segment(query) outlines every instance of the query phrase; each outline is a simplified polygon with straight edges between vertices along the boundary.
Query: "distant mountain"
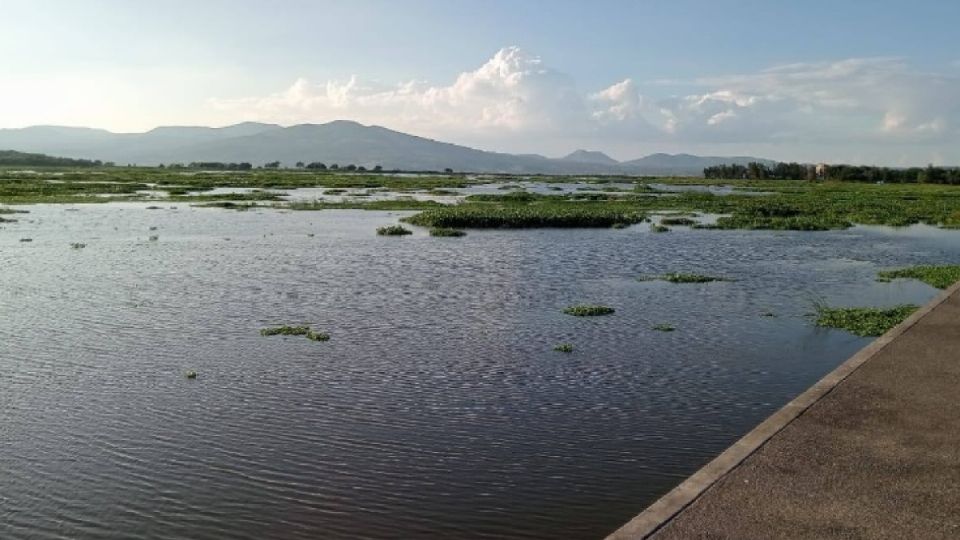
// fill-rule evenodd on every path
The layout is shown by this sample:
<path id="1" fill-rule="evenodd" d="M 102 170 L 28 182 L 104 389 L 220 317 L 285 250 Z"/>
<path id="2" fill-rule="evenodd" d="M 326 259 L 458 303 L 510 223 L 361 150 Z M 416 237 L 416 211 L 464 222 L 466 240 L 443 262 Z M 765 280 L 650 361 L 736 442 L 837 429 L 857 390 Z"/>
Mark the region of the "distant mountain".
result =
<path id="1" fill-rule="evenodd" d="M 557 160 L 534 154 L 521 155 L 484 151 L 407 134 L 376 126 L 366 126 L 350 121 L 340 120 L 322 124 L 304 124 L 287 127 L 271 124 L 248 122 L 221 128 L 186 126 L 159 127 L 144 133 L 115 133 L 97 129 L 53 126 L 38 126 L 19 129 L 0 129 L 0 148 L 68 157 L 146 165 L 166 163 L 215 162 L 248 162 L 259 164 L 278 160 L 289 167 L 299 161 L 362 165 L 369 168 L 379 164 L 386 169 L 421 170 L 441 170 L 449 168 L 459 171 L 529 174 L 655 174 L 700 175 L 704 167 L 725 163 L 768 162 L 755 158 L 741 157 L 731 158 L 657 154 L 636 160 L 620 163 L 601 152 L 580 150 Z"/>
<path id="2" fill-rule="evenodd" d="M 599 151 L 591 151 L 579 149 L 561 158 L 561 160 L 579 163 L 586 163 L 608 165 L 619 165 L 620 162 Z"/>

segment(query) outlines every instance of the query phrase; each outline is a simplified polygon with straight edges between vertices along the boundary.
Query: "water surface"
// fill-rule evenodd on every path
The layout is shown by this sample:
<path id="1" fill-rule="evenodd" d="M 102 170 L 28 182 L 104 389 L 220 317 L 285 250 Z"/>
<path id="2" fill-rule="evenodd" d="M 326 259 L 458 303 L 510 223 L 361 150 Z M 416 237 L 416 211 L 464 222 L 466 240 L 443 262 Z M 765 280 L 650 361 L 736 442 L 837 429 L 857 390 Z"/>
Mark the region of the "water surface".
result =
<path id="1" fill-rule="evenodd" d="M 349 211 L 297 212 L 266 210 L 237 212 L 175 204 L 148 211 L 144 202 L 81 206 L 37 206 L 0 230 L 0 486 L 0 538 L 597 538 L 612 531 L 869 341 L 812 325 L 807 315 L 817 299 L 840 305 L 887 305 L 928 300 L 937 291 L 919 282 L 875 283 L 877 269 L 915 263 L 956 262 L 960 257 L 957 234 L 924 227 L 867 228 L 815 233 L 693 230 L 677 226 L 670 234 L 651 234 L 645 224 L 623 230 L 471 230 L 466 238 L 379 237 L 373 231 L 409 213 Z M 638 275 L 675 271 L 699 272 L 736 278 L 736 282 L 687 285 L 636 281 Z M 308 324 L 333 336 L 328 343 L 259 335 L 259 328 L 277 324 Z M 615 306 L 617 314 L 600 318 L 565 317 L 561 309 L 579 301 Z M 576 345 L 572 355 L 551 351 L 561 341 Z M 676 326 L 672 334 L 650 330 L 660 322 Z M 196 381 L 183 377 L 188 368 L 200 372 Z"/>

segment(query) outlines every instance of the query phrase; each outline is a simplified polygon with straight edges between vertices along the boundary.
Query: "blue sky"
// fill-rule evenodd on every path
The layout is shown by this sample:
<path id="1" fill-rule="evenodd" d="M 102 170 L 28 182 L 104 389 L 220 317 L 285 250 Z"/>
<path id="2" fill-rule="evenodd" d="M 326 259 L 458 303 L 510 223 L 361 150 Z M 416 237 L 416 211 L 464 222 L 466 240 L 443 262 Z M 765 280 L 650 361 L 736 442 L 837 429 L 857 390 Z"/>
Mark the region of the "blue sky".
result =
<path id="1" fill-rule="evenodd" d="M 960 1 L 636 1 L 632 2 L 490 1 L 242 1 L 0 0 L 0 128 L 42 124 L 85 125 L 120 131 L 142 131 L 158 125 L 187 124 L 224 125 L 249 119 L 289 124 L 347 118 L 488 149 L 559 155 L 580 147 L 603 150 L 621 159 L 657 151 L 757 155 L 771 158 L 900 164 L 929 163 L 960 164 Z"/>

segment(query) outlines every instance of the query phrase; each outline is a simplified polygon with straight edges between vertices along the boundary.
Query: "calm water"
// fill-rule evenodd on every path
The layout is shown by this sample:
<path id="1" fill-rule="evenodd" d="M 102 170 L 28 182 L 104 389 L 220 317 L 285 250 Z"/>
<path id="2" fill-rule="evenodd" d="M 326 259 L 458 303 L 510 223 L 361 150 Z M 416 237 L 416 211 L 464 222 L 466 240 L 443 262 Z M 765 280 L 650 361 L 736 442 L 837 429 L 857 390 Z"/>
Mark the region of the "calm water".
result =
<path id="1" fill-rule="evenodd" d="M 645 224 L 625 230 L 472 231 L 463 239 L 378 237 L 373 230 L 404 215 L 379 211 L 245 212 L 134 204 L 36 207 L 0 232 L 0 538 L 597 538 L 612 531 L 868 341 L 844 333 L 813 328 L 806 314 L 818 298 L 840 305 L 923 303 L 936 291 L 917 282 L 875 283 L 878 267 L 960 260 L 960 235 L 922 227 L 812 233 L 685 230 L 652 235 Z M 738 278 L 736 282 L 686 285 L 636 281 L 637 274 L 696 270 Z M 328 343 L 258 335 L 261 326 L 306 323 L 333 335 Z M 559 310 L 577 301 L 603 303 L 618 309 L 614 316 L 590 319 L 564 316 Z M 577 350 L 568 356 L 551 350 L 558 342 L 572 342 Z M 650 330 L 658 322 L 677 326 L 671 334 Z M 197 380 L 184 379 L 188 368 L 200 372 Z M 86 249 L 70 249 L 69 242 L 86 242 Z"/>

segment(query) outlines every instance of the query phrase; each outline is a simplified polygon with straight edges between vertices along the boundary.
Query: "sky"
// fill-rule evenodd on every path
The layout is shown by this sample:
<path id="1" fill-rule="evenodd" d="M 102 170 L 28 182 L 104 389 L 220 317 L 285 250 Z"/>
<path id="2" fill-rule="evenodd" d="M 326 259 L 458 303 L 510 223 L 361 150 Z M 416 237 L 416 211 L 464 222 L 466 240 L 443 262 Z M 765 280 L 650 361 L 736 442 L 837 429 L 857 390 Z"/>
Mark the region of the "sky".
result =
<path id="1" fill-rule="evenodd" d="M 0 129 L 42 125 L 90 126 L 120 132 L 142 132 L 161 125 L 227 125 L 249 120 L 289 125 L 347 119 L 488 150 L 560 156 L 579 148 L 603 151 L 620 160 L 658 152 L 753 156 L 792 161 L 901 165 L 960 164 L 960 1 L 689 0 L 651 1 L 476 0 L 313 1 L 299 0 L 0 0 Z"/>

